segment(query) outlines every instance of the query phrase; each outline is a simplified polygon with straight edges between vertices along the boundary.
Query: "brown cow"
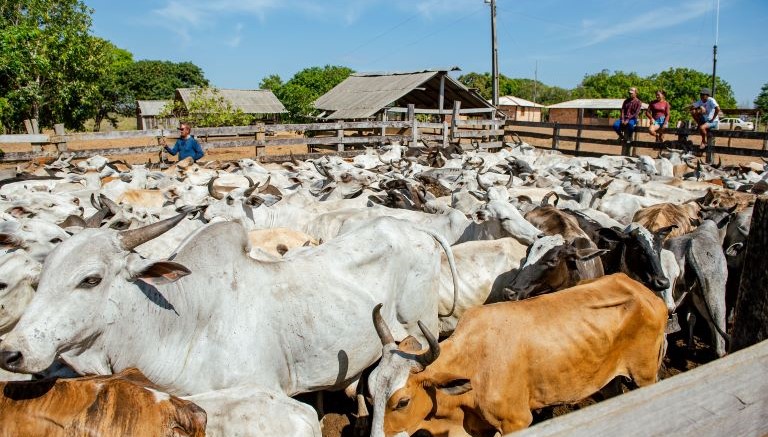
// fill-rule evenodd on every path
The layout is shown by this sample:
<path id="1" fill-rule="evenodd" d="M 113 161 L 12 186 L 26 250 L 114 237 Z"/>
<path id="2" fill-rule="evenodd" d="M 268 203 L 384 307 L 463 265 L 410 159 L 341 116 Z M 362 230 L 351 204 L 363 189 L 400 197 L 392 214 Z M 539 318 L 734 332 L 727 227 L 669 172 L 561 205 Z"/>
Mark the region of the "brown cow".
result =
<path id="1" fill-rule="evenodd" d="M 429 350 L 416 355 L 412 336 L 406 339 L 397 346 L 377 308 L 374 312 L 374 324 L 384 345 L 381 362 L 368 378 L 374 406 L 372 437 L 381 437 L 404 433 L 411 434 L 423 428 L 435 435 L 491 435 L 495 432 L 508 433 L 530 426 L 533 410 L 552 405 L 576 402 L 596 392 L 620 375 L 631 377 L 639 387 L 655 383 L 666 345 L 664 332 L 667 318 L 667 307 L 653 292 L 620 272 L 569 289 L 523 301 L 498 303 L 474 308 L 465 313 L 452 336 L 439 344 L 424 326 L 420 325 L 429 342 Z"/>
<path id="2" fill-rule="evenodd" d="M 632 221 L 640 224 L 653 233 L 672 226 L 677 226 L 664 238 L 667 239 L 687 234 L 695 229 L 695 227 L 692 221 L 697 221 L 700 207 L 694 202 L 689 202 L 682 205 L 670 203 L 662 203 L 644 208 L 637 211 L 634 216 Z"/>
<path id="3" fill-rule="evenodd" d="M 206 413 L 195 404 L 157 390 L 137 369 L 129 369 L 119 374 L 68 379 L 0 383 L 2 394 L 0 398 L 0 436 L 135 436 L 139 437 L 154 436 L 178 437 L 183 436 L 205 436 Z"/>

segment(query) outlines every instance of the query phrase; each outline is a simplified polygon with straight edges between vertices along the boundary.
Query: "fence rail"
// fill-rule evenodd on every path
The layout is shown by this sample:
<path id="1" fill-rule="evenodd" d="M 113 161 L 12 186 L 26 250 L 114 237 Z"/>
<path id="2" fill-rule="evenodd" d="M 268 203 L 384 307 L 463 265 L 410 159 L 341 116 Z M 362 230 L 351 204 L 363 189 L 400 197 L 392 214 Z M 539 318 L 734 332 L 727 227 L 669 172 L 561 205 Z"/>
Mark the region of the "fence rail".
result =
<path id="1" fill-rule="evenodd" d="M 412 104 L 407 108 L 389 108 L 386 114 L 407 114 L 407 120 L 351 121 L 293 124 L 279 124 L 205 128 L 193 128 L 192 133 L 205 150 L 228 148 L 253 148 L 253 156 L 262 155 L 265 148 L 283 146 L 307 145 L 309 153 L 321 149 L 330 149 L 340 152 L 353 148 L 390 143 L 395 141 L 416 143 L 422 141 L 446 145 L 453 142 L 471 142 L 482 148 L 493 148 L 502 146 L 500 138 L 504 133 L 504 120 L 493 118 L 483 119 L 469 118 L 495 113 L 487 108 L 461 109 L 457 101 L 452 110 L 440 110 L 416 109 Z M 0 135 L 0 144 L 31 144 L 31 151 L 8 151 L 0 154 L 0 162 L 14 162 L 53 157 L 64 151 L 72 152 L 76 158 L 85 158 L 96 155 L 106 156 L 157 153 L 166 141 L 175 141 L 179 133 L 175 130 L 151 129 L 147 130 L 83 133 L 64 133 L 63 125 L 56 125 L 56 135 L 40 134 L 36 132 L 20 135 Z M 109 148 L 78 148 L 72 151 L 68 145 L 74 142 L 92 142 L 136 139 L 138 143 Z M 450 122 L 419 121 L 420 117 L 431 117 L 451 115 Z M 147 137 L 151 143 L 147 146 Z"/>
<path id="2" fill-rule="evenodd" d="M 539 122 L 508 121 L 505 125 L 506 129 L 524 137 L 552 140 L 552 149 L 587 156 L 604 154 L 580 150 L 582 144 L 612 145 L 620 149 L 616 154 L 629 155 L 637 148 L 659 148 L 659 143 L 638 140 L 638 134 L 648 133 L 648 127 L 637 127 L 631 141 L 621 144 L 617 140 L 586 137 L 583 132 L 612 132 L 613 128 L 609 126 L 600 126 L 577 124 L 543 123 Z M 717 130 L 712 130 L 709 139 L 707 150 L 707 159 L 711 161 L 713 153 L 728 155 L 768 157 L 768 132 Z M 681 145 L 687 143 L 688 137 L 698 135 L 697 130 L 685 127 L 666 129 L 664 134 L 678 137 L 671 143 Z M 734 147 L 730 147 L 731 139 L 745 139 L 762 140 L 762 145 L 761 149 Z M 525 127 L 553 129 L 551 133 L 538 132 L 516 129 Z M 575 142 L 575 150 L 561 149 L 560 141 Z M 562 130 L 577 130 L 576 136 L 560 134 Z M 727 138 L 727 145 L 718 145 L 718 140 L 722 141 Z"/>

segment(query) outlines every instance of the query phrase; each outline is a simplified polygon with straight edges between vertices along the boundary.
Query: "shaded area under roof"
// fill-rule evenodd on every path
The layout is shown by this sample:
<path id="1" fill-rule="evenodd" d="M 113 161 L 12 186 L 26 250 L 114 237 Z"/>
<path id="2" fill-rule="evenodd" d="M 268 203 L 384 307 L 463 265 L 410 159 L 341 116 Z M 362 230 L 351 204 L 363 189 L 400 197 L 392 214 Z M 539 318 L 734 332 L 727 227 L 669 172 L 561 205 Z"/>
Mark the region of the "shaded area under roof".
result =
<path id="1" fill-rule="evenodd" d="M 550 109 L 595 109 L 600 110 L 617 109 L 621 109 L 624 99 L 577 99 L 546 106 Z M 643 103 L 641 108 L 647 108 L 647 103 Z"/>
<path id="2" fill-rule="evenodd" d="M 159 115 L 163 108 L 171 101 L 169 100 L 137 100 L 137 106 L 139 110 L 140 115 L 145 116 L 155 116 Z"/>
<path id="3" fill-rule="evenodd" d="M 275 114 L 287 112 L 284 106 L 270 90 L 248 90 L 226 89 L 218 89 L 219 95 L 231 103 L 235 109 L 239 109 L 248 114 Z M 180 88 L 176 90 L 177 97 L 181 99 L 185 106 L 188 106 L 193 94 L 199 88 Z"/>
<path id="4" fill-rule="evenodd" d="M 412 104 L 421 109 L 437 109 L 439 104 L 440 77 L 445 76 L 444 109 L 451 108 L 454 100 L 462 101 L 462 109 L 489 107 L 493 107 L 478 95 L 472 92 L 459 82 L 447 75 L 447 70 L 429 70 L 408 73 L 365 73 L 353 74 L 315 101 L 314 107 L 326 113 L 320 118 L 329 119 L 356 119 L 369 118 L 384 108 L 390 106 L 405 106 Z"/>

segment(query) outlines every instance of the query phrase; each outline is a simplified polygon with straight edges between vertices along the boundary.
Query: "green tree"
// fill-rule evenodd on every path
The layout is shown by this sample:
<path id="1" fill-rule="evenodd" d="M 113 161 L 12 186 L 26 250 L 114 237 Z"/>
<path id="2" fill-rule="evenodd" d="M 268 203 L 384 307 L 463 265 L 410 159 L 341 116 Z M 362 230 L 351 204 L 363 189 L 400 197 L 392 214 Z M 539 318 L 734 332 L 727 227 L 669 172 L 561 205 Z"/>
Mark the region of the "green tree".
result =
<path id="1" fill-rule="evenodd" d="M 141 60 L 131 64 L 120 75 L 119 85 L 124 87 L 132 93 L 134 100 L 161 100 L 174 98 L 176 88 L 187 88 L 206 87 L 210 84 L 199 67 L 190 62 L 175 63 L 170 61 L 148 60 Z"/>
<path id="2" fill-rule="evenodd" d="M 127 116 L 135 113 L 135 99 L 132 93 L 120 80 L 124 73 L 133 63 L 133 57 L 131 53 L 125 50 L 118 48 L 108 41 L 96 38 L 96 42 L 99 46 L 99 53 L 101 54 L 104 71 L 98 83 L 98 93 L 95 97 L 93 110 L 94 126 L 95 131 L 100 130 L 101 122 L 106 119 L 113 127 L 117 126 L 117 114 Z"/>
<path id="3" fill-rule="evenodd" d="M 273 74 L 262 79 L 259 85 L 260 89 L 268 90 L 272 90 L 274 94 L 274 92 L 280 89 L 283 85 L 282 80 L 279 75 Z"/>
<path id="4" fill-rule="evenodd" d="M 315 110 L 313 104 L 315 100 L 349 77 L 354 71 L 347 67 L 326 65 L 325 67 L 311 67 L 300 71 L 284 84 L 281 85 L 281 81 L 278 75 L 270 75 L 261 81 L 261 88 L 269 87 L 286 108 L 289 114 L 289 120 L 295 122 L 304 121 L 311 116 Z"/>
<path id="5" fill-rule="evenodd" d="M 755 108 L 760 110 L 762 114 L 761 120 L 764 122 L 768 121 L 768 83 L 763 85 L 759 94 L 754 101 Z M 2 111 L 2 106 L 0 103 L 0 111 Z"/>
<path id="6" fill-rule="evenodd" d="M 239 108 L 234 108 L 230 101 L 223 97 L 218 89 L 206 87 L 193 90 L 188 106 L 184 106 L 182 102 L 174 101 L 165 106 L 159 115 L 161 117 L 167 117 L 171 115 L 190 123 L 194 126 L 199 127 L 237 126 L 248 125 L 253 122 L 253 116 L 246 114 Z"/>
<path id="7" fill-rule="evenodd" d="M 22 0 L 9 2 L 0 2 L 0 94 L 3 98 L 2 120 L 5 131 L 21 131 L 25 118 L 37 118 L 41 126 L 49 127 L 58 122 L 63 122 L 69 129 L 79 129 L 92 112 L 93 102 L 98 93 L 97 84 L 104 68 L 99 62 L 99 41 L 88 34 L 91 24 L 90 11 L 81 0 Z"/>
<path id="8" fill-rule="evenodd" d="M 487 99 L 492 98 L 492 79 L 490 73 L 483 73 L 483 74 L 472 72 L 458 77 L 458 81 L 465 85 L 466 87 L 477 90 L 480 95 Z"/>

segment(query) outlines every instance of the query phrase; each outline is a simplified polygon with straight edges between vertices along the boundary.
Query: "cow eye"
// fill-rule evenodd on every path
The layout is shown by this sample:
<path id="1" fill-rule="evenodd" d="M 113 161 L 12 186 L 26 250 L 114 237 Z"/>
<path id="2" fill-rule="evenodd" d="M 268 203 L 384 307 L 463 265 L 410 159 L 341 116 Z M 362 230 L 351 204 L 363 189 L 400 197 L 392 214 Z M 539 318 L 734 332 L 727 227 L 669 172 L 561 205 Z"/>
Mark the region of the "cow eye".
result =
<path id="1" fill-rule="evenodd" d="M 78 286 L 78 288 L 91 288 L 95 287 L 100 284 L 101 280 L 103 279 L 97 276 L 90 276 L 85 278 L 84 278 Z"/>
<path id="2" fill-rule="evenodd" d="M 61 243 L 63 241 L 60 238 L 56 237 L 49 240 L 50 243 L 55 244 Z"/>
<path id="3" fill-rule="evenodd" d="M 401 398 L 397 403 L 395 407 L 394 408 L 395 410 L 399 410 L 405 408 L 409 405 L 410 401 L 410 398 Z"/>
<path id="4" fill-rule="evenodd" d="M 7 284 L 5 283 L 0 282 L 0 291 L 5 290 L 7 288 Z"/>

